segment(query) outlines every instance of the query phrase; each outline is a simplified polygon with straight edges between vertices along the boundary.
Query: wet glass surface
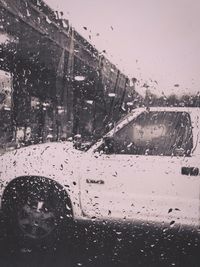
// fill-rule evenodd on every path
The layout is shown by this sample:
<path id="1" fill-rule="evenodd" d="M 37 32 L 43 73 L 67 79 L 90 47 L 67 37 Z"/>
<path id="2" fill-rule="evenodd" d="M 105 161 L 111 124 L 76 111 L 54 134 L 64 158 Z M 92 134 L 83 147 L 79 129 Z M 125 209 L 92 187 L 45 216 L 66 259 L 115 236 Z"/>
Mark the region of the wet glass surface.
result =
<path id="1" fill-rule="evenodd" d="M 128 267 L 137 266 L 152 267 L 161 266 L 200 267 L 199 249 L 200 245 L 200 158 L 199 27 L 199 2 L 194 0 L 192 4 L 189 0 L 171 2 L 147 1 L 87 1 L 21 0 L 0 0 L 0 267 L 24 267 L 109 266 Z"/>

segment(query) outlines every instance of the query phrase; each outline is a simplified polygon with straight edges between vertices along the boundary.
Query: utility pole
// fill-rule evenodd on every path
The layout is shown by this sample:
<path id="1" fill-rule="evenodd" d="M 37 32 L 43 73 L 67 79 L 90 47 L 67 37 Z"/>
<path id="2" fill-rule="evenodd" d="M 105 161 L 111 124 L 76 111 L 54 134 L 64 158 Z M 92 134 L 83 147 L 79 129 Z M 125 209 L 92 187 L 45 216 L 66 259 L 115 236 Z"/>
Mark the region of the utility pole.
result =
<path id="1" fill-rule="evenodd" d="M 66 137 L 72 136 L 73 130 L 74 117 L 73 113 L 74 111 L 73 106 L 74 90 L 73 86 L 74 74 L 74 28 L 70 26 L 69 31 L 70 41 L 68 57 L 67 66 L 66 70 L 63 76 L 65 81 L 63 91 L 63 104 L 64 110 L 63 127 L 65 129 Z"/>

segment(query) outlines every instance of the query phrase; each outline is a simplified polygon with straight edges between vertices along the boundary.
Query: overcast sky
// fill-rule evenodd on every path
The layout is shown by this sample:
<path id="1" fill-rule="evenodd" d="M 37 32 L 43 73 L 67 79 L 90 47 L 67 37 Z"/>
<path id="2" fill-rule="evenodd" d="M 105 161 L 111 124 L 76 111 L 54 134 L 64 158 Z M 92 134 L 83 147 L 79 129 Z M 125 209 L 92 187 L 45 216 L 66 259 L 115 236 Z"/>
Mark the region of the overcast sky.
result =
<path id="1" fill-rule="evenodd" d="M 165 94 L 174 93 L 178 94 L 187 92 L 194 93 L 200 90 L 200 0 L 46 0 L 47 4 L 56 10 L 64 12 L 64 17 L 70 20 L 70 22 L 75 28 L 78 31 L 101 51 L 105 49 L 107 53 L 107 57 L 121 69 L 126 74 L 130 77 L 135 77 L 140 80 L 140 84 L 149 83 L 152 92 L 161 94 L 162 90 Z M 87 26 L 87 31 L 82 28 Z M 179 87 L 173 86 L 179 83 Z M 91 34 L 91 40 L 88 38 Z"/>

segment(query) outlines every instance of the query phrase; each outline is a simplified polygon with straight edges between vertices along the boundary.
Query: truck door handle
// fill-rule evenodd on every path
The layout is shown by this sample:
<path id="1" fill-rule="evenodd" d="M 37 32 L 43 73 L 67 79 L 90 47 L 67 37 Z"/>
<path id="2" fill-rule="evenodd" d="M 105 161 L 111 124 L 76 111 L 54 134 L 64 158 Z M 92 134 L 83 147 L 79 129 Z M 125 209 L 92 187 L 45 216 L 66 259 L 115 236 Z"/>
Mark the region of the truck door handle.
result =
<path id="1" fill-rule="evenodd" d="M 181 174 L 183 175 L 194 176 L 198 176 L 199 174 L 199 168 L 195 167 L 182 167 L 181 170 Z"/>
<path id="2" fill-rule="evenodd" d="M 86 179 L 86 183 L 95 184 L 104 184 L 106 183 L 102 180 Z"/>

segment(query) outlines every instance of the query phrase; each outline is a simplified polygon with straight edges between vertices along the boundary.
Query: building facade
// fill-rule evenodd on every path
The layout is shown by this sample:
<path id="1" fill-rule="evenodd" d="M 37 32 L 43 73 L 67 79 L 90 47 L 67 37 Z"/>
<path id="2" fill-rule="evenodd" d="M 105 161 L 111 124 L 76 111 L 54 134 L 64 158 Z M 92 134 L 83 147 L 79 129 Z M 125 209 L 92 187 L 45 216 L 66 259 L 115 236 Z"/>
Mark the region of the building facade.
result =
<path id="1" fill-rule="evenodd" d="M 0 18 L 2 25 L 0 32 L 0 69 L 2 74 L 0 78 L 0 108 L 1 118 L 0 133 L 1 143 L 16 142 L 35 143 L 53 140 L 63 140 L 80 133 L 84 139 L 98 138 L 108 130 L 108 124 L 118 120 L 125 111 L 122 107 L 124 103 L 129 85 L 129 79 L 76 31 L 69 25 L 68 21 L 59 17 L 58 13 L 51 10 L 43 1 L 9 0 L 0 2 Z"/>

